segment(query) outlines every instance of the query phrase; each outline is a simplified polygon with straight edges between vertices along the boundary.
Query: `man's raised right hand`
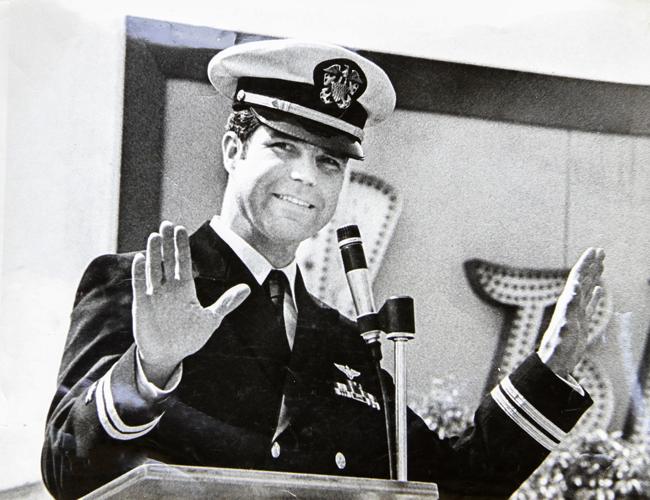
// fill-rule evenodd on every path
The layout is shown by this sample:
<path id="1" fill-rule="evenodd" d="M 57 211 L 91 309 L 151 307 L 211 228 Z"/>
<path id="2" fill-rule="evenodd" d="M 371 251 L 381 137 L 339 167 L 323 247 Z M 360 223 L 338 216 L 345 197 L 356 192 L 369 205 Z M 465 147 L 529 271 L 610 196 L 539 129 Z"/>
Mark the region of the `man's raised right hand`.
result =
<path id="1" fill-rule="evenodd" d="M 135 256 L 132 266 L 132 281 L 133 297 L 132 312 L 134 337 L 146 376 L 156 386 L 163 387 L 178 365 L 187 357 L 202 348 L 225 317 L 243 302 L 250 293 L 249 287 L 242 283 L 229 289 L 211 306 L 203 308 L 197 299 L 193 277 L 189 241 L 187 230 L 181 226 L 174 226 L 171 222 L 163 221 L 158 233 L 152 233 L 147 240 L 146 256 L 140 253 Z"/>

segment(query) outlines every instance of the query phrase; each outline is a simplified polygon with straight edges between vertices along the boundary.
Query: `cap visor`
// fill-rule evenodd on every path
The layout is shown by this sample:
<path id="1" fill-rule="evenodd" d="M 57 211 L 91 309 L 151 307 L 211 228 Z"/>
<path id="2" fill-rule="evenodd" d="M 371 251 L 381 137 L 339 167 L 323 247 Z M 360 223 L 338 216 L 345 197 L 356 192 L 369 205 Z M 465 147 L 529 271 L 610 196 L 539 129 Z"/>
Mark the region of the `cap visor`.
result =
<path id="1" fill-rule="evenodd" d="M 356 139 L 335 129 L 301 117 L 261 107 L 251 107 L 252 111 L 263 124 L 277 131 L 300 140 L 317 146 L 333 154 L 340 155 L 359 160 L 364 160 L 363 148 Z"/>

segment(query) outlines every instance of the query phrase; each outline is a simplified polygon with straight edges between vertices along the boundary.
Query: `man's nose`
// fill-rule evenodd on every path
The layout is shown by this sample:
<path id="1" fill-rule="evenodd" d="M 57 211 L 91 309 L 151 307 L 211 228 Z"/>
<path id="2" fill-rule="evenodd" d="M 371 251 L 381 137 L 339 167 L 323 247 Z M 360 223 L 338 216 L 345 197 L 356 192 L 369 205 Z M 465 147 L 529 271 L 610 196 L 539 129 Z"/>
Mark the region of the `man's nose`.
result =
<path id="1" fill-rule="evenodd" d="M 315 159 L 310 157 L 305 156 L 293 162 L 291 166 L 290 176 L 292 180 L 298 181 L 306 184 L 313 187 L 316 183 L 317 173 L 317 165 Z"/>

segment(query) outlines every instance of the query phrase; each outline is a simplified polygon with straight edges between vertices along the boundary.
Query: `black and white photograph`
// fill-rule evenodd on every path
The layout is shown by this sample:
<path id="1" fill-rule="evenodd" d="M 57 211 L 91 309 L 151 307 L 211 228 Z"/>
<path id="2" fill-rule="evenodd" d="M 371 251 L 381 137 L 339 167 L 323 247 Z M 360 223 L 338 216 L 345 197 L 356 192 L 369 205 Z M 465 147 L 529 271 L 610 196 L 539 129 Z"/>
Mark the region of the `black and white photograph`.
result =
<path id="1" fill-rule="evenodd" d="M 640 0 L 402 2 L 338 1 L 156 2 L 150 1 L 4 0 L 0 8 L 0 252 L 0 499 L 215 498 L 360 499 L 371 498 L 650 499 L 650 56 L 650 3 Z"/>

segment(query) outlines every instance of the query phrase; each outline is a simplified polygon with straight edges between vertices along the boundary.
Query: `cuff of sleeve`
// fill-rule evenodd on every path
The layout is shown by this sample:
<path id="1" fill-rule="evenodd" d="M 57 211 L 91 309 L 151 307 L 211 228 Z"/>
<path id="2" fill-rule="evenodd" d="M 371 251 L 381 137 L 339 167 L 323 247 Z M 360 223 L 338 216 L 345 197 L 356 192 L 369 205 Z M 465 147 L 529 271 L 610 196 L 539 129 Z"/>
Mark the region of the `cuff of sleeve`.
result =
<path id="1" fill-rule="evenodd" d="M 130 440 L 143 436 L 151 431 L 158 423 L 169 403 L 167 394 L 157 399 L 147 399 L 138 391 L 135 345 L 132 345 L 98 382 L 96 387 L 95 396 L 97 414 L 102 427 L 110 437 L 120 440 Z"/>
<path id="2" fill-rule="evenodd" d="M 532 438 L 545 448 L 552 451 L 591 404 L 590 396 L 575 391 L 570 384 L 566 383 L 547 367 L 536 354 L 527 358 L 518 369 L 499 383 L 491 393 L 492 399 L 510 419 Z"/>
<path id="3" fill-rule="evenodd" d="M 126 424 L 119 414 L 115 406 L 112 388 L 111 389 L 114 366 L 99 380 L 97 387 L 96 404 L 99 421 L 106 432 L 112 438 L 120 440 L 131 440 L 142 436 L 148 433 L 158 422 L 163 415 L 160 415 L 151 421 L 140 425 L 132 425 Z"/>
<path id="4" fill-rule="evenodd" d="M 570 375 L 569 374 L 567 379 L 556 374 L 557 377 L 566 384 L 568 385 L 574 390 L 580 394 L 580 396 L 585 396 L 585 392 L 584 388 L 580 385 L 574 377 Z"/>
<path id="5" fill-rule="evenodd" d="M 583 389 L 582 394 L 557 376 L 540 358 L 537 353 L 533 353 L 509 377 L 514 385 L 530 402 L 536 408 L 542 413 L 557 420 L 557 425 L 566 432 L 571 429 L 581 416 L 593 403 L 589 395 Z"/>
<path id="6" fill-rule="evenodd" d="M 145 399 L 152 400 L 161 400 L 169 396 L 178 386 L 182 377 L 182 363 L 177 367 L 166 384 L 164 388 L 160 388 L 148 380 L 143 368 L 139 352 L 136 347 L 136 384 L 138 391 Z"/>

